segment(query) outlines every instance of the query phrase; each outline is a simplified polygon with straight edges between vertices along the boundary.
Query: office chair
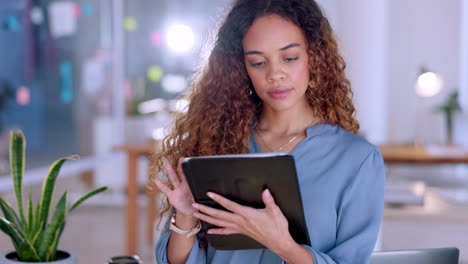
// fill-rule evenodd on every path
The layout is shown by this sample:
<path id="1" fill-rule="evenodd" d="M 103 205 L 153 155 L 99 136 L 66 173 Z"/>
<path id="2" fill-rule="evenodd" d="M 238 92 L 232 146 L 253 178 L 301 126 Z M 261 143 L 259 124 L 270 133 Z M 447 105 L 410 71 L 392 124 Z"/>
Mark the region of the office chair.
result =
<path id="1" fill-rule="evenodd" d="M 458 264 L 459 258 L 459 250 L 456 248 L 430 248 L 428 249 L 398 250 L 396 251 L 387 251 L 373 252 L 370 262 L 372 264 Z"/>

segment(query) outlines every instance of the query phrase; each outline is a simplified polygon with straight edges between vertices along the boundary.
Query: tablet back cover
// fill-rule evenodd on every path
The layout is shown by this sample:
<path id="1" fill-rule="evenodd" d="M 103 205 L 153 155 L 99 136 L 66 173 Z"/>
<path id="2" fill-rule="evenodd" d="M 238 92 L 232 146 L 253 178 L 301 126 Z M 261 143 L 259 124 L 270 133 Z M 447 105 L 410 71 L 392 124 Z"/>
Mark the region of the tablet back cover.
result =
<path id="1" fill-rule="evenodd" d="M 260 194 L 264 189 L 268 188 L 272 194 L 276 203 L 288 220 L 290 233 L 297 243 L 310 245 L 307 229 L 303 212 L 302 202 L 295 169 L 294 158 L 290 155 L 274 153 L 264 153 L 260 154 L 245 154 L 186 158 L 183 164 L 183 169 L 196 202 L 216 208 L 226 210 L 205 195 L 209 191 L 214 192 L 240 204 L 258 208 L 265 208 Z M 250 249 L 264 248 L 264 246 L 249 237 L 240 234 L 230 235 L 218 235 L 208 234 L 208 240 L 214 248 L 223 250 Z M 205 230 L 215 227 L 203 221 L 203 228 Z"/>

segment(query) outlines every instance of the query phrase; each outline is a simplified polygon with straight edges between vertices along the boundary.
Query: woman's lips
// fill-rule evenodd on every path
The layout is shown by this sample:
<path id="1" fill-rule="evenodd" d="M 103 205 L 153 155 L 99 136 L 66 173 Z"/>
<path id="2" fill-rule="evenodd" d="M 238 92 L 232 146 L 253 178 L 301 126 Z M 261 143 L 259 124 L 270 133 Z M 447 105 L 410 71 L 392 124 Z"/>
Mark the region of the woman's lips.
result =
<path id="1" fill-rule="evenodd" d="M 282 88 L 276 88 L 269 90 L 268 93 L 269 96 L 274 99 L 282 99 L 287 97 L 290 93 L 292 89 Z"/>

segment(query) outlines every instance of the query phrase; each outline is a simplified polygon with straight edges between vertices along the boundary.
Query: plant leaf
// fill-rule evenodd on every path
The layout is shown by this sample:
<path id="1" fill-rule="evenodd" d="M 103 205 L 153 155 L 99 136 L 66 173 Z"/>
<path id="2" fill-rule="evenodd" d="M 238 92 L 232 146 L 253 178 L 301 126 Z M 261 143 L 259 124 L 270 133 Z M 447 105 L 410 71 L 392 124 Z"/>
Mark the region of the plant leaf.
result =
<path id="1" fill-rule="evenodd" d="M 31 241 L 32 244 L 35 245 L 35 243 L 40 234 L 43 232 L 41 229 L 37 229 L 33 235 L 30 241 Z"/>
<path id="2" fill-rule="evenodd" d="M 16 250 L 19 250 L 19 246 L 21 243 L 25 238 L 24 234 L 20 233 L 22 232 L 16 228 L 11 222 L 4 218 L 0 218 L 0 230 L 1 230 L 10 237 Z"/>
<path id="3" fill-rule="evenodd" d="M 20 220 L 18 216 L 11 206 L 2 198 L 0 196 L 0 207 L 3 213 L 6 220 L 7 220 L 18 227 L 16 228 L 21 228 L 21 224 Z"/>
<path id="4" fill-rule="evenodd" d="M 55 211 L 50 223 L 48 224 L 46 228 L 35 242 L 35 247 L 38 247 L 38 253 L 42 261 L 51 261 L 46 257 L 49 255 L 50 249 L 54 242 L 61 226 L 65 219 L 67 212 L 67 192 L 65 192 L 57 204 Z"/>
<path id="5" fill-rule="evenodd" d="M 17 249 L 17 254 L 20 261 L 25 262 L 38 262 L 42 261 L 39 256 L 35 248 L 31 245 L 30 241 L 29 241 L 25 239 L 21 243 L 18 250 Z"/>
<path id="6" fill-rule="evenodd" d="M 32 235 L 29 237 L 28 235 L 28 238 L 31 242 L 32 245 L 35 245 L 35 242 L 42 230 L 41 227 L 42 222 L 41 224 L 39 217 L 39 212 L 40 207 L 39 204 L 37 204 L 34 210 L 34 220 L 32 225 L 33 225 L 30 235 Z"/>
<path id="7" fill-rule="evenodd" d="M 32 245 L 36 245 L 36 241 L 39 237 L 42 232 L 43 234 L 41 226 L 43 224 L 40 222 L 39 213 L 40 207 L 38 203 L 36 206 L 34 216 L 35 214 L 34 224 L 32 234 L 32 236 L 30 240 L 32 244 Z"/>
<path id="8" fill-rule="evenodd" d="M 84 195 L 73 204 L 70 209 L 69 212 L 73 211 L 73 210 L 86 200 L 99 193 L 106 191 L 109 188 L 105 187 L 102 187 L 95 189 L 91 191 Z"/>
<path id="9" fill-rule="evenodd" d="M 56 259 L 56 257 L 57 247 L 66 223 L 66 221 L 64 221 L 61 226 L 58 234 L 51 248 L 52 256 L 51 254 L 51 259 Z"/>
<path id="10" fill-rule="evenodd" d="M 43 183 L 42 197 L 40 205 L 40 222 L 42 222 L 42 230 L 46 230 L 45 229 L 47 225 L 47 220 L 54 191 L 56 179 L 60 171 L 61 167 L 66 160 L 75 160 L 79 158 L 79 156 L 76 155 L 68 157 L 62 158 L 54 162 L 49 169 L 48 173 Z"/>
<path id="11" fill-rule="evenodd" d="M 27 231 L 28 236 L 28 240 L 31 241 L 33 236 L 34 230 L 34 226 L 35 218 L 33 205 L 32 198 L 32 192 L 31 187 L 29 191 L 28 204 L 28 233 Z"/>
<path id="12" fill-rule="evenodd" d="M 22 191 L 22 184 L 25 166 L 25 154 L 26 142 L 23 133 L 20 131 L 12 131 L 10 134 L 10 150 L 9 154 L 10 162 L 10 169 L 12 174 L 13 180 L 14 189 L 17 201 L 19 214 L 20 215 L 22 224 L 26 223 L 23 210 Z"/>
<path id="13" fill-rule="evenodd" d="M 34 230 L 40 229 L 41 225 L 40 218 L 40 204 L 39 202 L 36 206 L 34 216 L 35 214 Z"/>
<path id="14" fill-rule="evenodd" d="M 56 259 L 56 257 L 57 245 L 60 238 L 62 229 L 60 227 L 58 231 L 58 232 L 55 233 L 54 238 L 51 245 L 48 249 L 46 255 L 46 259 L 49 261 L 55 261 Z M 62 228 L 65 225 L 61 225 Z M 64 223 L 63 221 L 62 224 Z"/>

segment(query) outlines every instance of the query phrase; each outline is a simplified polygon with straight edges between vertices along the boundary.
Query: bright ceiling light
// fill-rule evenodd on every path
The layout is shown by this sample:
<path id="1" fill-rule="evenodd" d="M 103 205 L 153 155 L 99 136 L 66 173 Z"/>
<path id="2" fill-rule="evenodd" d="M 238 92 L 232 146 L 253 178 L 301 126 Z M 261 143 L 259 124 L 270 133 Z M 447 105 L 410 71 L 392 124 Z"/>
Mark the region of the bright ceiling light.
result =
<path id="1" fill-rule="evenodd" d="M 166 39 L 170 49 L 177 53 L 185 53 L 191 50 L 194 44 L 194 35 L 193 31 L 189 26 L 182 24 L 174 24 L 168 28 Z"/>

